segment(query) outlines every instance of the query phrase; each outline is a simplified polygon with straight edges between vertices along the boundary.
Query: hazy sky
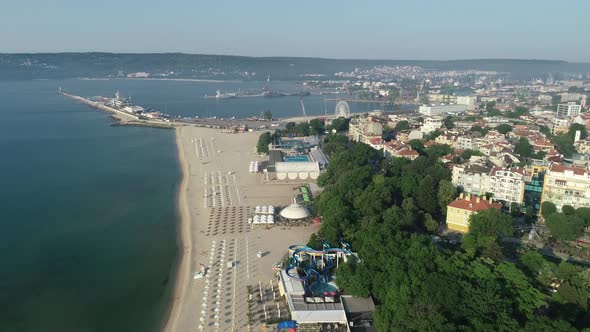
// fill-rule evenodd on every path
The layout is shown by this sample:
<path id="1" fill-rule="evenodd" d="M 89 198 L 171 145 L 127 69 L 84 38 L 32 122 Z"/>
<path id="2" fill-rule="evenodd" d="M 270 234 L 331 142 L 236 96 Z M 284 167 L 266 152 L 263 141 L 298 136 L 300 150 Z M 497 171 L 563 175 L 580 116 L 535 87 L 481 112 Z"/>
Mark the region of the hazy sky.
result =
<path id="1" fill-rule="evenodd" d="M 305 56 L 339 58 L 404 59 L 532 58 L 590 62 L 590 0 L 486 0 L 391 0 L 387 1 L 309 0 L 290 1 L 226 0 L 207 1 L 203 0 L 92 0 L 2 0 L 0 6 L 0 52 L 50 52 L 73 51 L 146 52 L 174 52 L 271 56 Z"/>

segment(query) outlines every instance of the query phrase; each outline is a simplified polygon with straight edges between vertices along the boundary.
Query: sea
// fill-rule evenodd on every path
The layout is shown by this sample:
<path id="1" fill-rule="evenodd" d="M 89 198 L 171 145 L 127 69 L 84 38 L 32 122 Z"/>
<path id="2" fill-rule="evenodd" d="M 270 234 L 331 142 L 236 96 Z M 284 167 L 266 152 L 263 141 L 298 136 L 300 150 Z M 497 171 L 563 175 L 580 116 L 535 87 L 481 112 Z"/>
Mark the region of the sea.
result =
<path id="1" fill-rule="evenodd" d="M 180 174 L 173 130 L 138 127 L 112 126 L 113 120 L 103 113 L 56 94 L 59 87 L 81 96 L 113 96 L 117 90 L 137 104 L 180 117 L 250 117 L 269 110 L 277 117 L 302 116 L 300 97 L 210 99 L 203 96 L 216 94 L 216 90 L 228 91 L 261 89 L 266 82 L 210 82 L 143 80 L 71 80 L 0 81 L 0 331 L 144 332 L 157 331 L 161 328 L 170 303 L 178 250 L 176 229 L 178 221 L 176 203 Z M 321 94 L 303 97 L 308 116 L 334 112 L 335 101 L 325 102 Z M 289 91 L 302 90 L 300 85 L 290 82 L 273 82 L 273 88 Z M 350 105 L 353 112 L 372 110 L 375 105 Z"/>

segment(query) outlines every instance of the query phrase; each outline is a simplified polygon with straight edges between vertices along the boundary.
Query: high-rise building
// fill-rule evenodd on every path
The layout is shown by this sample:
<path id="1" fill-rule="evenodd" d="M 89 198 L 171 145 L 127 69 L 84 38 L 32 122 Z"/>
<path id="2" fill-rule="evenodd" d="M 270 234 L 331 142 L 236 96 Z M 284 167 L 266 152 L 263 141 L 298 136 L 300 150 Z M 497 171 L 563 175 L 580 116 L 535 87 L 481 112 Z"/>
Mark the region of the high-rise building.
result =
<path id="1" fill-rule="evenodd" d="M 581 111 L 582 106 L 574 102 L 569 102 L 566 104 L 558 104 L 556 113 L 557 117 L 574 117 L 578 115 Z"/>

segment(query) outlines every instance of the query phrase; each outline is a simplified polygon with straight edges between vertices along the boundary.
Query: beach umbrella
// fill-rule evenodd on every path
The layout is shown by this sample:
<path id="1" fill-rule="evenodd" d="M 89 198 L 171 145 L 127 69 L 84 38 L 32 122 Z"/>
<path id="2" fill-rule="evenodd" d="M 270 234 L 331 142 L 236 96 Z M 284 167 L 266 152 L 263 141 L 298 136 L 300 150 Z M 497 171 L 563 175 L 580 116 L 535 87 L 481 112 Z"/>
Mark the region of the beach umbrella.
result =
<path id="1" fill-rule="evenodd" d="M 215 312 L 220 312 L 220 308 L 218 306 L 216 309 L 215 307 Z"/>
<path id="2" fill-rule="evenodd" d="M 207 299 L 207 297 L 205 296 L 201 299 L 204 301 L 208 300 Z"/>
<path id="3" fill-rule="evenodd" d="M 204 317 L 200 317 L 200 321 L 203 322 L 205 321 L 205 318 Z"/>
<path id="4" fill-rule="evenodd" d="M 207 308 L 205 307 L 207 307 L 207 303 L 203 303 L 202 306 L 203 307 Z"/>
<path id="5" fill-rule="evenodd" d="M 203 331 L 204 327 L 203 325 L 199 325 L 198 327 L 201 331 L 202 329 Z"/>
<path id="6" fill-rule="evenodd" d="M 219 319 L 219 315 L 216 314 L 215 317 L 216 321 L 217 320 Z"/>
<path id="7" fill-rule="evenodd" d="M 221 325 L 217 322 L 215 322 L 215 326 L 218 327 Z"/>
<path id="8" fill-rule="evenodd" d="M 206 314 L 206 310 L 201 310 L 201 314 L 204 314 L 202 315 Z"/>

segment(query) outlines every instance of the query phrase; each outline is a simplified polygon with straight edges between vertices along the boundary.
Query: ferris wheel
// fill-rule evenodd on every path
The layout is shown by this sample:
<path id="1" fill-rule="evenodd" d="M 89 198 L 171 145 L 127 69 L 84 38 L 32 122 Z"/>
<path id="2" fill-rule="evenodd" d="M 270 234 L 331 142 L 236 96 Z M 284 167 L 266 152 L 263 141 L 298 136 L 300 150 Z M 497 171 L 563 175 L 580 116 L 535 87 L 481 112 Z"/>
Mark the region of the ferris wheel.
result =
<path id="1" fill-rule="evenodd" d="M 351 117 L 350 116 L 350 109 L 349 104 L 345 101 L 339 101 L 336 105 L 335 110 L 335 114 L 336 118 L 342 117 L 347 118 Z"/>

